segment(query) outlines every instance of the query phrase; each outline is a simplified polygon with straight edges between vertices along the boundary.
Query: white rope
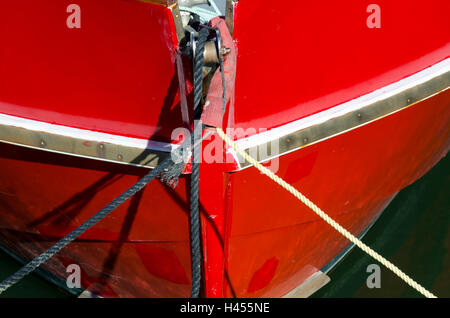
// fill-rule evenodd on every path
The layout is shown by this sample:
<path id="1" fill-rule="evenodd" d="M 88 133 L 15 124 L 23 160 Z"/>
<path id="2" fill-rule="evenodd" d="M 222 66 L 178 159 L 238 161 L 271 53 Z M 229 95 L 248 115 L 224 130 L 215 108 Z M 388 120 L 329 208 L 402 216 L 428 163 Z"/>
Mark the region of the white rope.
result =
<path id="1" fill-rule="evenodd" d="M 263 166 L 236 145 L 224 132 L 221 128 L 217 128 L 216 130 L 220 137 L 224 140 L 226 144 L 232 148 L 248 162 L 255 166 L 259 171 L 267 176 L 293 195 L 302 202 L 341 234 L 369 255 L 381 263 L 404 281 L 420 293 L 428 298 L 438 298 L 412 279 L 393 264 L 373 250 L 331 218 L 323 211 L 306 197 L 292 186 L 286 182 L 267 168 Z"/>

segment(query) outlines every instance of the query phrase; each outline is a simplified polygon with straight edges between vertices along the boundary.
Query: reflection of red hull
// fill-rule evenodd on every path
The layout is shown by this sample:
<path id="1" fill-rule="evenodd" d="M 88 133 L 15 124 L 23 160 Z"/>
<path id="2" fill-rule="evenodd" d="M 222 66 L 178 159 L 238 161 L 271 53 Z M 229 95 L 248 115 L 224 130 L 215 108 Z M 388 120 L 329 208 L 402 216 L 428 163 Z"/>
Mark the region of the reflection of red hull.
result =
<path id="1" fill-rule="evenodd" d="M 344 249 L 348 242 L 310 211 L 253 168 L 202 163 L 200 186 L 204 264 L 204 295 L 210 297 L 279 297 L 285 295 L 326 265 Z M 284 153 L 279 159 L 278 174 L 302 192 L 356 236 L 361 234 L 381 212 L 397 192 L 420 177 L 446 154 L 450 146 L 450 90 L 444 88 L 417 101 L 408 101 L 405 106 L 339 132 Z M 107 1 L 116 5 L 109 9 L 136 15 L 136 38 L 149 36 L 158 50 L 136 41 L 135 52 L 127 52 L 138 60 L 134 66 L 120 68 L 114 76 L 129 77 L 163 95 L 152 101 L 148 91 L 128 81 L 118 88 L 113 78 L 100 69 L 95 74 L 105 81 L 99 89 L 58 71 L 65 61 L 58 55 L 49 67 L 50 76 L 42 75 L 41 64 L 25 71 L 14 67 L 14 52 L 0 51 L 0 58 L 11 60 L 5 70 L 12 77 L 0 79 L 0 113 L 55 124 L 145 140 L 151 137 L 162 142 L 169 140 L 171 129 L 182 124 L 170 120 L 181 118 L 177 84 L 173 83 L 175 44 L 161 39 L 174 37 L 172 24 L 152 25 L 146 17 L 137 15 L 142 10 L 163 19 L 169 16 L 167 8 L 135 1 Z M 79 264 L 82 270 L 82 287 L 103 296 L 140 297 L 188 297 L 191 289 L 188 214 L 189 175 L 184 175 L 175 190 L 155 181 L 42 266 L 51 274 L 65 280 L 67 264 Z M 25 259 L 30 259 L 87 219 L 147 172 L 146 168 L 96 160 L 106 158 L 83 158 L 39 150 L 39 146 L 23 143 L 35 149 L 0 142 L 0 244 Z M 298 94 L 287 95 L 279 111 L 271 105 L 278 96 L 264 95 L 254 85 L 267 85 L 267 81 L 250 80 L 253 71 L 246 69 L 253 63 L 264 63 L 264 57 L 250 49 L 258 44 L 246 36 L 252 28 L 243 17 L 252 17 L 245 0 L 235 4 L 235 29 L 233 35 L 238 47 L 236 85 L 235 114 L 227 113 L 227 127 L 249 128 L 253 124 L 269 128 L 279 127 L 287 123 L 286 113 L 291 121 L 304 118 L 398 81 L 448 58 L 447 45 L 438 35 L 428 43 L 427 52 L 411 52 L 406 56 L 392 56 L 392 65 L 378 65 L 365 73 L 343 74 L 347 82 L 327 78 L 326 92 L 314 91 L 317 96 L 301 95 L 306 100 L 291 102 Z M 58 82 L 51 75 L 61 77 L 59 90 L 66 85 L 83 92 L 58 108 L 55 97 L 44 90 Z M 23 95 L 15 72 L 30 73 L 28 85 L 40 88 Z M 126 31 L 115 38 L 106 39 L 104 45 L 125 45 Z M 123 96 L 135 96 L 125 114 L 122 110 L 126 103 L 114 95 L 119 89 Z M 111 50 L 104 67 L 125 56 Z M 84 157 L 91 157 L 92 142 L 86 141 L 82 144 Z M 80 2 L 101 12 L 102 1 Z M 81 77 L 88 67 L 81 62 L 73 71 Z M 137 52 L 155 53 L 154 61 L 138 56 Z M 155 67 L 167 77 L 147 75 Z M 289 31 L 291 21 L 284 21 L 278 26 Z M 111 107 L 106 108 L 99 102 L 106 96 Z M 366 37 L 365 31 L 357 30 L 355 36 Z M 41 86 L 35 82 L 41 75 L 44 81 Z M 17 44 L 26 52 L 26 42 Z M 146 69 L 133 68 L 143 62 Z M 148 109 L 154 110 L 149 118 L 145 115 Z M 339 66 L 352 63 L 350 57 Z M 168 109 L 171 116 L 159 116 Z M 48 22 L 57 13 L 50 11 Z M 18 144 L 16 139 L 3 141 Z M 263 10 L 263 4 L 253 9 Z M 276 54 L 269 48 L 266 54 Z M 48 141 L 44 147 L 53 147 Z M 327 107 L 319 105 L 328 101 Z"/>

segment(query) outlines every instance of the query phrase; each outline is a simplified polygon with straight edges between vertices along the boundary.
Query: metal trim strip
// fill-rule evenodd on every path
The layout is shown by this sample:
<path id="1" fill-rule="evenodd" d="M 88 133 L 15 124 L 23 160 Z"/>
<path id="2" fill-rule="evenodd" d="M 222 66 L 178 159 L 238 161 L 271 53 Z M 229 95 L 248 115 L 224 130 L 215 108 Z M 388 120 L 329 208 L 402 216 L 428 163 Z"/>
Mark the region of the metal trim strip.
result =
<path id="1" fill-rule="evenodd" d="M 450 87 L 450 58 L 427 69 L 407 78 L 376 91 L 322 112 L 251 137 L 237 140 L 237 145 L 252 154 L 258 154 L 258 161 L 264 162 L 314 144 L 332 137 L 360 127 L 404 109 L 446 90 Z M 69 155 L 143 167 L 153 168 L 162 160 L 168 156 L 177 145 L 115 135 L 56 125 L 38 121 L 0 114 L 0 142 Z M 279 151 L 274 155 L 269 153 L 266 157 L 264 149 L 270 149 L 270 145 L 273 140 L 279 142 Z M 250 165 L 231 150 L 229 150 L 239 164 L 238 170 L 246 168 Z"/>
<path id="2" fill-rule="evenodd" d="M 368 124 L 414 105 L 446 90 L 450 87 L 450 58 L 442 62 L 393 84 L 322 112 L 259 134 L 237 140 L 236 144 L 253 156 L 260 162 L 268 161 L 281 156 L 308 146 Z M 228 150 L 236 158 L 239 164 L 239 170 L 251 165 L 231 149 Z M 270 153 L 273 141 L 278 143 L 278 150 L 275 154 Z"/>

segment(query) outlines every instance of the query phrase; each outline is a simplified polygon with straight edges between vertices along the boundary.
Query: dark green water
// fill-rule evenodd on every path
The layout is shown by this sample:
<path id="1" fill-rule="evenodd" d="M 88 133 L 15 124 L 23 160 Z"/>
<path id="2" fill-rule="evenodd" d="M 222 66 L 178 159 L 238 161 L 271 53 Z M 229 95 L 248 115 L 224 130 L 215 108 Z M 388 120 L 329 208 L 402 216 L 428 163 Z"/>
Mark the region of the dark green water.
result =
<path id="1" fill-rule="evenodd" d="M 23 280 L 0 295 L 0 298 L 64 298 L 73 297 L 64 291 L 59 289 L 50 283 L 35 274 L 31 274 L 24 278 Z M 20 268 L 20 264 L 2 251 L 0 251 L 0 280 L 3 280 Z"/>
<path id="2" fill-rule="evenodd" d="M 447 156 L 422 178 L 399 193 L 372 228 L 365 236 L 363 241 L 395 264 L 414 279 L 439 297 L 450 297 L 450 198 L 449 194 L 450 186 L 450 156 Z M 381 267 L 381 289 L 369 289 L 366 285 L 366 280 L 369 274 L 366 270 L 368 265 L 376 263 L 368 256 L 355 247 L 329 274 L 332 281 L 312 297 L 423 297 L 388 270 Z M 70 296 L 39 277 L 35 275 L 31 275 L 4 293 L 0 297 L 44 297 L 61 298 Z M 18 269 L 20 265 L 9 256 L 0 251 L 0 281 Z"/>
<path id="3" fill-rule="evenodd" d="M 450 156 L 446 156 L 431 170 L 422 178 L 400 192 L 387 208 L 375 224 L 363 238 L 364 242 L 392 262 L 412 278 L 439 297 L 450 297 L 450 163 Z M 387 269 L 381 266 L 381 288 L 369 289 L 366 285 L 366 281 L 369 275 L 366 271 L 368 265 L 377 262 L 356 247 L 329 273 L 331 282 L 312 296 L 315 297 L 361 297 L 365 298 L 388 297 L 402 298 L 423 297 Z"/>

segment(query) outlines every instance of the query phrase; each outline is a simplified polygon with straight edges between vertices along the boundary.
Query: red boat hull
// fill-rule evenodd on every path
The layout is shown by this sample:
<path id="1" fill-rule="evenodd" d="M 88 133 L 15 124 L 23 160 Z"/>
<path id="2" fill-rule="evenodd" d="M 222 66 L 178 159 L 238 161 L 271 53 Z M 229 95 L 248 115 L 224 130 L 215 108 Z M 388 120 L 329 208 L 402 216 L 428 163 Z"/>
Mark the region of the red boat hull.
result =
<path id="1" fill-rule="evenodd" d="M 449 2 L 436 0 L 431 7 L 418 1 L 380 1 L 386 28 L 368 30 L 366 7 L 357 1 L 329 5 L 294 2 L 287 11 L 285 2 L 243 0 L 230 2 L 234 31 L 223 35 L 231 50 L 225 59 L 226 75 L 230 96 L 223 128 L 256 129 L 236 141 L 250 149 L 259 128 L 269 130 L 260 136 L 284 141 L 282 153 L 259 160 L 275 168 L 278 175 L 298 189 L 352 233 L 358 236 L 375 220 L 396 193 L 419 178 L 447 154 L 450 146 L 449 33 L 447 13 Z M 179 56 L 175 7 L 166 5 L 174 1 L 80 0 L 85 28 L 69 31 L 65 25 L 65 1 L 54 6 L 53 1 L 19 3 L 8 1 L 0 3 L 0 37 L 5 44 L 0 51 L 0 244 L 26 261 L 33 258 L 88 219 L 149 171 L 132 154 L 146 155 L 146 151 L 169 154 L 172 130 L 182 126 L 180 79 L 184 74 L 187 99 L 191 104 L 190 62 L 179 68 L 176 62 Z M 282 297 L 331 262 L 349 242 L 294 198 L 255 169 L 239 162 L 229 149 L 221 150 L 231 163 L 200 163 L 200 193 L 204 270 L 202 295 L 208 297 Z M 191 261 L 189 237 L 189 174 L 184 174 L 174 189 L 156 180 L 41 267 L 65 284 L 67 265 L 78 264 L 82 271 L 82 288 L 98 295 L 112 297 L 189 297 L 191 286 Z M 270 14 L 277 23 L 261 32 L 261 17 Z M 218 138 L 203 142 L 205 152 Z M 426 35 L 427 41 L 412 41 Z M 259 47 L 269 39 L 270 47 Z M 302 42 L 291 36 L 300 33 Z M 277 60 L 276 68 L 266 64 Z"/>
<path id="2" fill-rule="evenodd" d="M 224 221 L 204 218 L 205 253 L 213 257 L 206 262 L 206 295 L 220 297 L 281 297 L 324 266 L 349 243 L 314 214 L 253 168 L 234 173 L 223 173 L 221 178 L 211 178 L 207 171 L 202 175 L 203 191 L 222 188 L 215 198 L 202 199 L 202 204 L 219 215 L 225 215 Z M 382 211 L 394 194 L 421 176 L 446 154 L 449 148 L 450 133 L 449 90 L 385 118 L 282 157 L 278 174 L 304 193 L 355 235 L 359 235 Z M 190 261 L 185 177 L 175 190 L 156 182 L 89 231 L 43 266 L 53 274 L 66 279 L 65 267 L 73 263 L 81 265 L 83 274 L 83 287 L 104 296 L 139 297 L 188 297 L 190 288 Z M 92 215 L 144 174 L 146 169 L 133 169 L 115 164 L 107 164 L 8 145 L 0 144 L 2 155 L 0 159 L 0 183 L 1 242 L 10 250 L 26 259 L 35 256 Z M 221 247 L 215 247 L 213 237 L 220 233 Z M 223 253 L 224 265 L 211 262 Z"/>

